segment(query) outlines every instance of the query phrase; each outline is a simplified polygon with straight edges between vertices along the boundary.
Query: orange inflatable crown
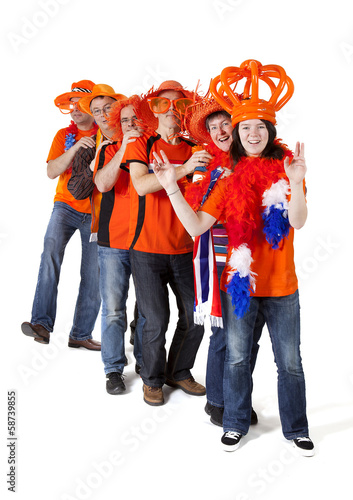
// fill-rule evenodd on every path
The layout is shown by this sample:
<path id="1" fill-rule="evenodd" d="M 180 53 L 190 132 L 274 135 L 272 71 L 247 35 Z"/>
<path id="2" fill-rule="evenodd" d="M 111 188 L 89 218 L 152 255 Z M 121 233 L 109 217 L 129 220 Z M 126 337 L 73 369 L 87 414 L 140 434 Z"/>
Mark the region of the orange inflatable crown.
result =
<path id="1" fill-rule="evenodd" d="M 216 101 L 227 111 L 231 114 L 233 128 L 238 122 L 250 119 L 261 119 L 269 121 L 276 125 L 276 117 L 275 113 L 283 107 L 293 95 L 294 87 L 292 80 L 288 77 L 285 71 L 281 66 L 275 65 L 268 65 L 264 66 L 259 62 L 255 60 L 247 60 L 242 63 L 240 67 L 228 67 L 223 70 L 220 75 L 216 77 L 211 81 L 210 90 Z M 267 101 L 259 98 L 259 80 L 263 81 L 270 87 L 271 97 Z M 238 95 L 235 90 L 237 83 L 244 78 L 246 79 L 243 92 L 243 98 L 240 100 Z M 280 79 L 277 85 L 273 82 L 273 78 Z"/>

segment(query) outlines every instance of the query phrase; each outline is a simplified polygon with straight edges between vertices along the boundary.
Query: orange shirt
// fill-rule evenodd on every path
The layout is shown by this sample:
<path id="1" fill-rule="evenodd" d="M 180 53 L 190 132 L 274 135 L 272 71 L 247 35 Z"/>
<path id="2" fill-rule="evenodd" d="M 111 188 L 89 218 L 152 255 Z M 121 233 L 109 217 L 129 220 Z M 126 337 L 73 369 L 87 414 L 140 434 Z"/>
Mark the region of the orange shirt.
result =
<path id="1" fill-rule="evenodd" d="M 128 249 L 127 242 L 129 226 L 130 200 L 130 178 L 128 166 L 125 161 L 124 155 L 120 167 L 121 171 L 115 186 L 109 191 L 102 194 L 100 208 L 98 234 L 98 245 L 120 249 Z M 109 163 L 115 154 L 121 148 L 121 142 L 110 144 L 102 147 L 96 160 L 93 176 L 93 179 L 99 170 Z"/>
<path id="2" fill-rule="evenodd" d="M 130 227 L 129 231 L 128 246 L 138 251 L 161 254 L 181 254 L 193 251 L 193 241 L 180 222 L 164 189 L 144 196 L 139 196 L 131 183 Z M 186 162 L 192 156 L 192 143 L 182 138 L 179 144 L 172 145 L 163 140 L 159 135 L 150 136 L 146 135 L 127 145 L 126 158 L 130 164 L 134 162 L 142 163 L 148 167 L 150 175 L 154 175 L 152 168 L 153 160 L 153 152 L 159 153 L 163 150 L 171 163 L 177 167 Z M 185 183 L 189 181 L 185 178 L 180 180 L 178 184 L 183 193 L 185 192 Z"/>
<path id="3" fill-rule="evenodd" d="M 90 201 L 88 198 L 83 200 L 76 200 L 67 189 L 67 184 L 71 176 L 71 168 L 69 168 L 59 176 L 59 178 L 56 189 L 56 193 L 53 201 L 58 201 L 66 203 L 79 212 L 86 213 L 91 213 Z M 47 162 L 55 159 L 62 155 L 65 151 L 65 142 L 66 128 L 59 130 L 55 136 L 51 146 L 47 160 Z M 90 136 L 95 135 L 95 129 L 91 129 L 86 131 L 78 130 L 76 138 L 76 142 L 85 136 Z"/>
<path id="4" fill-rule="evenodd" d="M 251 267 L 252 272 L 256 273 L 255 277 L 256 281 L 256 291 L 250 295 L 262 297 L 279 296 L 291 295 L 298 289 L 298 283 L 295 271 L 294 258 L 294 248 L 293 244 L 294 234 L 294 230 L 291 226 L 288 238 L 284 238 L 279 244 L 279 248 L 274 250 L 266 240 L 261 228 L 260 227 L 254 236 L 258 243 L 255 248 L 252 255 L 253 261 Z M 215 187 L 202 207 L 202 211 L 206 212 L 218 219 L 226 219 L 226 210 L 225 183 L 219 183 Z M 229 266 L 226 264 L 221 281 L 221 289 L 226 292 L 227 290 L 226 285 L 229 280 Z M 227 263 L 230 258 L 230 251 L 228 251 L 227 258 Z"/>

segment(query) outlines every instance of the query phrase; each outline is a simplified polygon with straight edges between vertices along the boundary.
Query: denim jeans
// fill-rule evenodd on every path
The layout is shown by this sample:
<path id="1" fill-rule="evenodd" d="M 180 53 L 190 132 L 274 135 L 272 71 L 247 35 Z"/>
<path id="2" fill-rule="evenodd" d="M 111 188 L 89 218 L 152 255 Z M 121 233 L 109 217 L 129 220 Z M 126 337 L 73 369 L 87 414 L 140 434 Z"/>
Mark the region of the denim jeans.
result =
<path id="1" fill-rule="evenodd" d="M 137 251 L 131 249 L 130 253 L 138 306 L 140 312 L 145 320 L 142 336 L 142 366 L 140 374 L 145 384 L 154 387 L 161 387 L 165 382 L 166 378 L 179 381 L 190 377 L 198 349 L 202 340 L 204 330 L 202 326 L 194 324 L 193 317 L 194 295 L 192 253 L 173 255 L 156 254 Z M 165 345 L 170 314 L 168 288 L 168 284 L 175 295 L 178 312 L 178 320 L 169 351 L 167 360 Z"/>
<path id="2" fill-rule="evenodd" d="M 80 231 L 82 249 L 81 266 L 81 278 L 70 337 L 76 340 L 82 340 L 91 339 L 93 330 L 100 306 L 100 300 L 98 274 L 97 243 L 89 242 L 91 231 L 91 215 L 79 212 L 63 202 L 55 202 L 44 240 L 44 248 L 41 258 L 36 290 L 32 310 L 31 323 L 41 325 L 49 331 L 53 331 L 56 315 L 59 278 L 65 250 L 67 244 L 77 229 Z"/>
<path id="3" fill-rule="evenodd" d="M 225 409 L 223 419 L 223 425 L 224 431 L 235 431 L 245 435 L 249 430 L 251 411 L 251 397 L 252 381 L 250 361 L 254 327 L 259 317 L 262 324 L 267 323 L 278 373 L 278 395 L 279 409 L 283 433 L 286 439 L 292 439 L 308 435 L 308 426 L 306 414 L 306 406 L 305 383 L 300 354 L 300 316 L 299 295 L 297 290 L 293 295 L 278 297 L 251 297 L 249 309 L 242 319 L 237 319 L 233 311 L 231 296 L 223 292 L 224 316 L 226 327 L 226 340 L 227 346 L 225 363 L 224 386 Z"/>
<path id="4" fill-rule="evenodd" d="M 127 327 L 126 305 L 128 294 L 131 269 L 129 250 L 127 250 L 98 246 L 98 258 L 100 273 L 100 289 L 102 300 L 101 325 L 101 354 L 105 373 L 117 372 L 123 373 L 125 362 L 125 334 Z M 142 361 L 141 356 L 141 342 L 142 318 L 138 317 L 135 333 L 134 354 L 137 362 L 141 365 Z"/>
<path id="5" fill-rule="evenodd" d="M 209 347 L 207 360 L 206 377 L 206 396 L 209 403 L 214 406 L 223 408 L 224 406 L 223 388 L 224 368 L 226 349 L 226 339 L 225 328 L 215 327 L 211 327 L 212 333 L 210 337 Z M 263 324 L 260 318 L 258 318 L 254 328 L 252 349 L 250 363 L 251 374 L 253 373 L 259 348 L 259 342 L 263 328 Z M 224 268 L 223 266 L 217 266 L 218 279 L 220 283 L 221 274 Z M 222 312 L 223 310 L 223 296 L 221 293 L 221 300 Z"/>

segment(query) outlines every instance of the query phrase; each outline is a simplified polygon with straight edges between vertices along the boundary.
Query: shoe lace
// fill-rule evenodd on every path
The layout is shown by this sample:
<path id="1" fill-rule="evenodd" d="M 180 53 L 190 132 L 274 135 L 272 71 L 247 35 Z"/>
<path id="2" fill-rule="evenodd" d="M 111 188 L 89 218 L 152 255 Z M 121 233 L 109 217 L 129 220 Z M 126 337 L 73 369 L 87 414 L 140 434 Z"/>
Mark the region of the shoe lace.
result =
<path id="1" fill-rule="evenodd" d="M 225 437 L 227 437 L 235 439 L 241 436 L 241 434 L 237 432 L 231 431 L 227 431 L 225 435 Z"/>
<path id="2" fill-rule="evenodd" d="M 160 388 L 158 387 L 147 386 L 147 390 L 150 392 L 156 392 L 160 390 Z"/>
<path id="3" fill-rule="evenodd" d="M 116 372 L 112 372 L 114 373 L 110 373 L 108 377 L 110 381 L 115 382 L 119 381 L 120 380 L 124 380 L 124 376 L 123 375 Z"/>

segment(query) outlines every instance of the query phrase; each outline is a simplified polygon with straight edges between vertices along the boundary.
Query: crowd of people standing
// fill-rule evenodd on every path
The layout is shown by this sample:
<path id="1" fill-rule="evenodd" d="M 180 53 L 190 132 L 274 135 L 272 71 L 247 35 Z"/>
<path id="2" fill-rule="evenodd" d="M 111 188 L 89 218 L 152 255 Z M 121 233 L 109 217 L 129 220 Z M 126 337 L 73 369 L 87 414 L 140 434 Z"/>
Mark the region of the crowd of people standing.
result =
<path id="1" fill-rule="evenodd" d="M 305 457 L 314 455 L 314 445 L 310 439 L 306 414 L 305 385 L 300 353 L 300 326 L 298 284 L 294 269 L 293 248 L 294 230 L 302 228 L 307 218 L 304 145 L 297 143 L 294 154 L 276 138 L 275 112 L 285 104 L 293 91 L 293 84 L 282 68 L 250 60 L 212 80 L 210 90 L 205 97 L 186 89 L 178 81 L 168 80 L 143 95 L 126 96 L 115 92 L 111 86 L 86 80 L 73 83 L 70 91 L 58 96 L 53 102 L 63 112 L 71 115 L 71 123 L 55 135 L 47 160 L 47 176 L 58 180 L 53 209 L 46 232 L 30 322 L 21 323 L 22 332 L 41 344 L 48 344 L 54 328 L 60 271 L 66 246 L 75 231 L 79 229 L 82 243 L 81 280 L 68 346 L 101 352 L 108 394 L 117 395 L 126 391 L 123 374 L 126 363 L 125 334 L 128 326 L 126 308 L 130 279 L 132 275 L 136 298 L 133 336 L 135 369 L 143 381 L 143 400 L 150 406 L 164 405 L 163 384 L 178 388 L 191 396 L 207 396 L 205 410 L 214 425 L 223 426 L 222 447 L 233 452 L 258 418 L 252 406 L 252 377 L 264 324 L 268 327 L 278 371 L 278 397 L 283 434 Z M 191 372 L 204 334 L 204 322 L 209 315 L 212 327 L 207 362 L 206 387 L 195 380 Z M 177 322 L 168 352 L 165 346 L 170 317 L 169 289 L 174 294 L 178 312 Z M 271 87 L 272 96 L 269 100 L 259 99 L 259 78 Z M 101 309 L 101 342 L 94 340 L 91 335 Z M 240 78 L 246 81 L 243 94 L 234 92 Z M 276 88 L 271 79 L 277 70 L 281 80 Z"/>

